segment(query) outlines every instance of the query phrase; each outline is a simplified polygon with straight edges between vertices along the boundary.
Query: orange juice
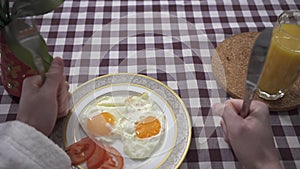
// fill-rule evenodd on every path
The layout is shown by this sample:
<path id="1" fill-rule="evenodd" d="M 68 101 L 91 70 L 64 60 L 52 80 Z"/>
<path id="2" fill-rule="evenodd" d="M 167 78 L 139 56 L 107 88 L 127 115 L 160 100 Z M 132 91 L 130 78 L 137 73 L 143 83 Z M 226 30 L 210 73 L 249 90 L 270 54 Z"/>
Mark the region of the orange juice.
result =
<path id="1" fill-rule="evenodd" d="M 297 79 L 300 73 L 300 26 L 293 24 L 282 24 L 274 28 L 271 42 L 262 75 L 259 84 L 259 89 L 272 95 L 277 93 L 280 91 L 284 91 L 292 85 Z"/>

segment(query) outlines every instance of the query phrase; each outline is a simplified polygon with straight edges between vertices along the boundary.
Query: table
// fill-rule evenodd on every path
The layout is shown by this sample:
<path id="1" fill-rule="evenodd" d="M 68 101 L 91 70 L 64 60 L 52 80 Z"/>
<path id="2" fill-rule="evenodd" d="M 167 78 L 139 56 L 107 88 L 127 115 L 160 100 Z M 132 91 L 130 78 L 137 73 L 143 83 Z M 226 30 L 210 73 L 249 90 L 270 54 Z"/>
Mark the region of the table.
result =
<path id="1" fill-rule="evenodd" d="M 211 168 L 216 169 L 223 168 L 228 169 L 241 168 L 232 151 L 223 140 L 222 131 L 218 123 L 206 126 L 203 125 L 204 119 L 210 116 L 209 110 L 212 103 L 223 101 L 226 96 L 219 88 L 212 75 L 210 64 L 210 57 L 215 47 L 227 37 L 243 32 L 250 32 L 260 31 L 267 27 L 271 27 L 276 21 L 277 17 L 282 11 L 292 9 L 300 9 L 300 3 L 296 0 L 280 0 L 270 1 L 250 0 L 223 0 L 209 1 L 203 0 L 195 1 L 181 0 L 173 1 L 155 0 L 151 1 L 87 0 L 66 0 L 61 7 L 53 12 L 37 18 L 41 33 L 47 42 L 50 53 L 54 56 L 63 56 L 65 63 L 65 73 L 72 89 L 91 78 L 109 73 L 122 72 L 133 72 L 145 74 L 155 78 L 166 84 L 179 94 L 189 109 L 192 122 L 192 138 L 189 150 L 180 168 Z M 271 112 L 270 118 L 276 144 L 280 154 L 280 159 L 286 169 L 300 168 L 300 108 L 285 112 Z M 0 121 L 3 122 L 15 119 L 18 107 L 18 99 L 9 96 L 1 84 L 0 89 Z M 95 38 L 97 43 L 96 47 L 101 49 L 100 56 L 96 57 L 90 52 L 93 48 L 87 44 L 91 41 L 90 36 Z M 207 129 L 211 131 L 205 143 L 201 143 L 202 129 Z"/>

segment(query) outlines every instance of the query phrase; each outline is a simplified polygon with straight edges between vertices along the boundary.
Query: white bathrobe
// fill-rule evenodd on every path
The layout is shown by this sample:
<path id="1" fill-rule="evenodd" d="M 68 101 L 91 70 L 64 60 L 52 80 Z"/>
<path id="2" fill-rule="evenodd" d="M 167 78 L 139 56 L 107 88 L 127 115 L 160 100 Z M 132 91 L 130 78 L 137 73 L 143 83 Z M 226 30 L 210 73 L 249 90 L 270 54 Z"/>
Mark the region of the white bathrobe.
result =
<path id="1" fill-rule="evenodd" d="M 45 169 L 49 168 L 54 169 L 66 169 L 71 168 L 71 162 L 67 154 L 58 146 L 51 140 L 40 132 L 34 128 L 24 123 L 17 121 L 12 121 L 10 122 L 0 123 L 0 169 Z"/>

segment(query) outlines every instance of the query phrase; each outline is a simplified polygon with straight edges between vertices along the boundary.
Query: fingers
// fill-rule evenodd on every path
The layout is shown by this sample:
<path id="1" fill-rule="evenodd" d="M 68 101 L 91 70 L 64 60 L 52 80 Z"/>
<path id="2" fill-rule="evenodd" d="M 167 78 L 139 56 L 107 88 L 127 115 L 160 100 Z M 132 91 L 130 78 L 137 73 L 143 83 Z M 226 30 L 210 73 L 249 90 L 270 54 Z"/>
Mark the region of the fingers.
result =
<path id="1" fill-rule="evenodd" d="M 225 104 L 219 103 L 215 103 L 212 107 L 212 109 L 213 113 L 218 115 L 219 116 L 223 117 L 224 114 Z M 229 145 L 230 143 L 228 139 L 228 137 L 227 128 L 223 118 L 222 118 L 220 122 L 221 127 L 223 131 L 223 133 L 224 141 L 228 143 Z"/>
<path id="2" fill-rule="evenodd" d="M 215 103 L 214 105 L 213 103 L 212 110 L 213 114 L 215 114 L 221 117 L 223 116 L 225 104 L 219 103 Z"/>
<path id="3" fill-rule="evenodd" d="M 259 101 L 253 101 L 250 107 L 250 112 L 251 112 L 250 116 L 257 117 L 257 118 L 261 117 L 265 117 L 260 119 L 268 118 L 269 114 L 269 110 L 268 106 L 264 103 Z"/>
<path id="4" fill-rule="evenodd" d="M 63 103 L 65 104 L 61 104 L 59 107 L 57 118 L 61 118 L 66 116 L 69 112 L 70 102 L 71 95 L 69 93 L 68 96 L 64 102 Z"/>
<path id="5" fill-rule="evenodd" d="M 68 90 L 69 90 L 69 84 L 67 82 L 63 81 L 61 84 L 60 90 L 58 94 L 58 101 L 59 105 L 58 110 L 58 118 L 60 118 L 66 116 L 68 114 L 70 105 L 71 95 Z"/>
<path id="6" fill-rule="evenodd" d="M 230 136 L 231 138 L 229 131 L 232 131 L 237 129 L 243 119 L 240 115 L 239 117 L 239 111 L 236 111 L 242 108 L 241 107 L 240 105 L 242 102 L 238 100 L 230 99 L 232 100 L 227 100 L 224 104 L 218 103 L 213 105 L 213 112 L 214 112 L 219 115 L 222 116 L 221 125 L 223 132 L 224 136 L 224 140 L 229 144 L 230 144 Z"/>
<path id="7" fill-rule="evenodd" d="M 225 142 L 228 142 L 226 143 L 230 144 L 228 137 L 227 127 L 226 126 L 223 119 L 221 119 L 220 123 L 223 131 L 223 135 Z"/>
<path id="8" fill-rule="evenodd" d="M 213 112 L 218 115 L 222 117 L 227 113 L 224 112 L 225 108 L 226 105 L 225 104 L 217 103 L 213 105 Z M 224 118 L 222 118 L 220 122 L 221 127 L 223 131 L 223 133 L 224 141 L 228 143 L 230 146 L 230 140 L 228 138 L 228 132 L 227 127 L 224 121 Z"/>
<path id="9" fill-rule="evenodd" d="M 24 89 L 23 91 L 27 89 L 36 89 L 40 87 L 42 83 L 42 79 L 41 76 L 37 75 L 33 76 L 31 76 L 24 79 L 22 88 Z"/>
<path id="10" fill-rule="evenodd" d="M 69 110 L 71 96 L 68 90 L 69 90 L 69 84 L 65 81 L 64 70 L 64 63 L 62 59 L 58 57 L 56 57 L 52 62 L 50 67 L 46 75 L 46 78 L 44 86 L 43 84 L 44 89 L 56 95 L 58 105 L 57 110 L 57 116 L 58 118 L 66 116 Z"/>
<path id="11" fill-rule="evenodd" d="M 236 111 L 239 115 L 242 110 L 243 101 L 239 99 L 230 99 L 230 101 L 228 101 L 231 105 Z"/>
<path id="12" fill-rule="evenodd" d="M 237 114 L 239 114 L 239 112 L 238 110 L 242 109 L 241 108 L 240 104 L 242 103 L 241 101 L 234 99 L 230 99 L 232 100 L 227 100 L 224 104 L 218 103 L 214 104 L 213 107 L 213 112 L 217 114 L 223 118 L 225 124 L 234 121 L 240 120 L 243 118 Z"/>
<path id="13" fill-rule="evenodd" d="M 269 117 L 268 115 L 269 111 L 267 105 L 259 101 L 253 101 L 250 107 L 250 112 L 248 116 L 244 119 L 240 114 L 242 107 L 243 101 L 238 99 L 229 99 L 224 104 L 218 103 L 213 106 L 213 111 L 217 114 L 223 116 L 220 122 L 223 132 L 224 141 L 226 142 L 236 150 L 234 151 L 239 151 L 241 147 L 239 144 L 241 138 L 243 143 L 248 141 L 247 133 L 255 133 L 257 128 L 262 129 L 258 132 L 265 133 L 262 135 L 266 135 L 270 132 L 261 131 L 266 129 L 268 127 L 260 127 L 264 125 L 256 125 L 259 124 L 269 124 Z"/>
<path id="14" fill-rule="evenodd" d="M 255 116 L 256 117 L 268 115 L 269 111 L 268 106 L 264 103 L 260 101 L 254 100 L 251 103 L 249 111 L 250 112 L 248 116 L 248 117 L 245 117 L 247 120 L 247 118 L 253 116 L 251 117 Z M 235 109 L 238 114 L 240 114 L 241 113 L 238 113 L 242 111 L 242 107 L 243 101 L 239 99 L 231 99 L 230 102 L 231 104 Z"/>
<path id="15" fill-rule="evenodd" d="M 47 73 L 46 72 L 46 77 L 45 84 L 43 86 L 46 90 L 51 91 L 55 90 L 54 91 L 56 92 L 59 86 L 59 84 L 63 77 L 64 62 L 63 61 L 61 58 L 56 57 L 52 62 L 50 67 Z"/>

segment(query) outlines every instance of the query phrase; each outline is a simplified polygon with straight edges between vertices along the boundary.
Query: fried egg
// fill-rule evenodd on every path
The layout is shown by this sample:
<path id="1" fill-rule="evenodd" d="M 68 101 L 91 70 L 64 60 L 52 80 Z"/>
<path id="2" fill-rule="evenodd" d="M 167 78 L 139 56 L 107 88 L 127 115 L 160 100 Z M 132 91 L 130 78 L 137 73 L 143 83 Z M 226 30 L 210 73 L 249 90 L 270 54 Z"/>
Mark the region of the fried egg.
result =
<path id="1" fill-rule="evenodd" d="M 134 159 L 143 159 L 149 157 L 155 151 L 164 135 L 165 123 L 165 118 L 164 114 L 161 110 L 150 98 L 146 92 L 137 96 L 123 97 L 105 96 L 100 98 L 94 103 L 89 105 L 86 110 L 81 113 L 80 121 L 84 128 L 98 140 L 108 142 L 106 143 L 111 143 L 116 140 L 120 140 L 122 142 L 124 151 L 127 156 Z"/>
<path id="2" fill-rule="evenodd" d="M 142 95 L 138 96 L 132 96 L 125 100 L 126 107 L 127 111 L 125 113 L 127 118 L 122 120 L 120 124 L 123 132 L 121 137 L 123 144 L 124 148 L 124 152 L 130 157 L 136 159 L 141 159 L 149 157 L 153 152 L 159 144 L 164 132 L 165 124 L 165 117 L 163 113 L 160 109 L 149 97 L 147 93 L 143 93 Z"/>
<path id="3" fill-rule="evenodd" d="M 122 118 L 122 112 L 126 111 L 125 104 L 121 102 L 123 102 L 124 98 L 119 97 L 115 98 L 104 96 L 98 100 L 94 103 L 88 106 L 85 111 L 82 112 L 79 117 L 79 120 L 81 124 L 86 130 L 89 134 L 93 136 L 96 140 L 102 141 L 110 143 L 114 141 L 115 139 L 120 137 L 120 133 L 122 132 L 120 129 L 120 121 Z"/>

